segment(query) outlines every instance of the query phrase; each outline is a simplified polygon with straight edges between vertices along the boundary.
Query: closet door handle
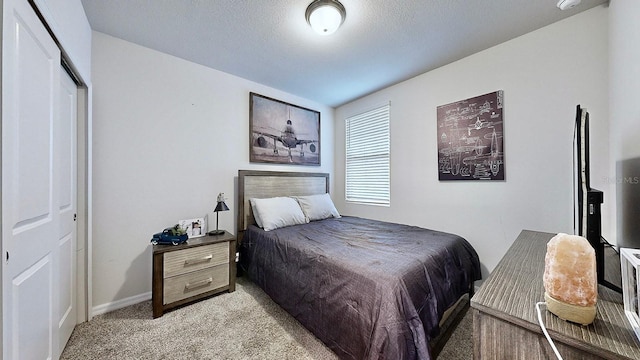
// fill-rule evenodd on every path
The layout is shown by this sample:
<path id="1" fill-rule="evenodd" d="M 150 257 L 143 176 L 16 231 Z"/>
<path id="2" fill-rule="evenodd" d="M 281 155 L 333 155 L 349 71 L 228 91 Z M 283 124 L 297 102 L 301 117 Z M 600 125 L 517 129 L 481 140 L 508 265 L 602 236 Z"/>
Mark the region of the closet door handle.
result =
<path id="1" fill-rule="evenodd" d="M 211 261 L 213 257 L 212 255 L 205 256 L 207 257 L 196 259 L 189 259 L 185 260 L 185 266 L 187 266 L 202 263 Z"/>

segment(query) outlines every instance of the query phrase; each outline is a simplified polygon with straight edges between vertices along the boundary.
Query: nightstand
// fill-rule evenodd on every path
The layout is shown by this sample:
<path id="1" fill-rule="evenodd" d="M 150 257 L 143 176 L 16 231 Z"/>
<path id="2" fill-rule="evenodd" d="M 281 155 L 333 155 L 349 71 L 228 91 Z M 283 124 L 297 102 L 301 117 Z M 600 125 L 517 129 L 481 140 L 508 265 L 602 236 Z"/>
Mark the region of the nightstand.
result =
<path id="1" fill-rule="evenodd" d="M 218 293 L 226 291 L 231 292 L 235 291 L 236 263 L 235 265 L 236 240 L 235 236 L 225 231 L 225 234 L 190 238 L 186 243 L 178 245 L 153 245 L 152 257 L 153 261 L 152 300 L 153 318 L 161 317 L 165 311 L 200 300 Z"/>

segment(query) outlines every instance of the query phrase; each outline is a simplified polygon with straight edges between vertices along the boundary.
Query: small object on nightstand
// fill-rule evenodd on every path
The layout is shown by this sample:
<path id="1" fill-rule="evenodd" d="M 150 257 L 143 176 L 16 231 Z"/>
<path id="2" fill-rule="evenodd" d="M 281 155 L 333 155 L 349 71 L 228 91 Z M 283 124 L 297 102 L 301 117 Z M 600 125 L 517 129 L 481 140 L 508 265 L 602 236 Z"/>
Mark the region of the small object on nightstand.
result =
<path id="1" fill-rule="evenodd" d="M 183 243 L 188 240 L 188 235 L 180 228 L 178 224 L 174 226 L 169 228 L 164 229 L 163 232 L 154 234 L 152 237 L 151 242 L 154 245 L 158 244 L 163 245 L 169 245 L 167 244 L 178 245 Z"/>
<path id="2" fill-rule="evenodd" d="M 219 230 L 218 227 L 218 213 L 221 211 L 228 211 L 229 209 L 225 202 L 224 201 L 224 193 L 219 193 L 218 197 L 217 198 L 217 204 L 214 210 L 216 214 L 216 229 L 208 232 L 207 234 L 210 235 L 220 235 L 224 233 L 224 230 Z"/>

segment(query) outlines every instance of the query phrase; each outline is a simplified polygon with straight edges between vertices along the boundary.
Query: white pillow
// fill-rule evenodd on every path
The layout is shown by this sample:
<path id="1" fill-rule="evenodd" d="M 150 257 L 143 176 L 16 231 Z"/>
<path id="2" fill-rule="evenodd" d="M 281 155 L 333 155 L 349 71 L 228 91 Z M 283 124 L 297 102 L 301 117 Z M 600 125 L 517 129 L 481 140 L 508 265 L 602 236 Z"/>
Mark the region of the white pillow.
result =
<path id="1" fill-rule="evenodd" d="M 299 204 L 308 221 L 315 221 L 333 217 L 337 219 L 341 217 L 334 205 L 328 193 L 324 193 L 326 194 L 303 196 L 295 197 Z"/>
<path id="2" fill-rule="evenodd" d="M 276 197 L 274 198 L 259 199 L 257 198 L 253 199 L 253 203 L 254 219 L 257 215 L 263 225 L 262 228 L 267 231 L 298 224 L 304 224 L 308 222 L 300 207 L 295 199 L 287 197 Z"/>

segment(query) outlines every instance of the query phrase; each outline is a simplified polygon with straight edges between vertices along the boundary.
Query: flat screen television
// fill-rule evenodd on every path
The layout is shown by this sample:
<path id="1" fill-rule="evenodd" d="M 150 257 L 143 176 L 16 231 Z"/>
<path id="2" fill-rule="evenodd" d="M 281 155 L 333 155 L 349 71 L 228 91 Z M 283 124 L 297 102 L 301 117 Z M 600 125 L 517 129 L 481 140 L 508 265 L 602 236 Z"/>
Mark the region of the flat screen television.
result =
<path id="1" fill-rule="evenodd" d="M 574 138 L 574 173 L 575 177 L 574 188 L 574 230 L 575 234 L 585 237 L 594 248 L 596 255 L 597 271 L 598 283 L 621 293 L 621 288 L 609 282 L 604 279 L 605 269 L 604 262 L 605 264 L 604 248 L 605 244 L 601 235 L 601 205 L 605 199 L 602 191 L 591 188 L 590 183 L 589 130 L 589 113 L 583 108 L 577 105 Z"/>

